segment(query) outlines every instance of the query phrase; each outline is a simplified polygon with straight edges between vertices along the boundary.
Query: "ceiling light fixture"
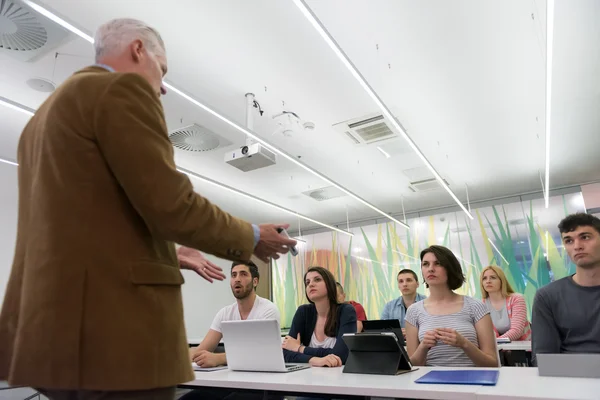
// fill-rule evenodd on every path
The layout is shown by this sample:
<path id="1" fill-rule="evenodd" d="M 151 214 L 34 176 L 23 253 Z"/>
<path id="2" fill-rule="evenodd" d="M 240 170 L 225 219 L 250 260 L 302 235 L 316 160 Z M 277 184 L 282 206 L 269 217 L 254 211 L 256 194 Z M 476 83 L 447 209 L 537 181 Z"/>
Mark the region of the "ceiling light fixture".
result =
<path id="1" fill-rule="evenodd" d="M 224 116 L 185 93 L 180 89 L 165 81 L 163 84 L 166 88 L 179 95 L 190 102 L 249 137 L 307 171 L 342 191 L 346 194 L 385 217 L 396 223 L 408 229 L 409 226 L 373 205 L 316 170 L 301 162 L 295 157 L 267 142 L 249 130 Z M 58 16 L 30 0 L 22 0 L 28 5 L 38 12 L 90 43 L 94 42 L 93 38 Z"/>
<path id="2" fill-rule="evenodd" d="M 403 127 L 357 69 L 334 39 L 328 32 L 316 16 L 308 6 L 304 0 L 292 0 L 296 5 L 346 67 L 379 108 L 384 115 L 401 135 L 424 163 L 440 184 L 449 194 L 470 219 L 474 219 L 473 215 L 468 211 L 449 187 L 444 180 L 414 142 L 408 135 Z"/>
<path id="3" fill-rule="evenodd" d="M 1 96 L 0 97 L 0 105 L 1 105 L 26 114 L 30 116 L 34 116 L 35 110 L 8 99 Z"/>
<path id="4" fill-rule="evenodd" d="M 554 14 L 554 0 L 547 0 L 547 8 L 546 15 L 547 19 L 546 24 L 546 101 L 545 136 L 545 191 L 544 195 L 545 201 L 545 208 L 549 208 L 550 174 L 550 144 L 551 122 L 552 98 L 552 71 L 553 49 L 553 36 Z"/>
<path id="5" fill-rule="evenodd" d="M 223 184 L 186 169 L 178 167 L 177 170 L 189 176 L 219 187 L 234 193 L 256 201 L 292 215 L 297 216 L 297 217 L 327 228 L 350 236 L 354 236 L 354 234 L 322 222 L 318 221 L 276 204 Z M 18 103 L 9 100 L 11 108 L 21 111 L 27 110 L 28 108 Z M 7 163 L 13 165 L 18 166 L 18 163 L 13 161 L 0 158 L 0 162 Z M 30 113 L 33 115 L 35 110 Z"/>
<path id="6" fill-rule="evenodd" d="M 491 239 L 492 238 L 488 238 L 488 240 L 492 246 L 504 261 L 508 264 L 509 264 L 508 260 L 506 259 L 496 246 Z"/>
<path id="7" fill-rule="evenodd" d="M 383 149 L 379 146 L 377 146 L 377 148 L 386 158 L 390 158 L 392 156 L 388 153 Z"/>

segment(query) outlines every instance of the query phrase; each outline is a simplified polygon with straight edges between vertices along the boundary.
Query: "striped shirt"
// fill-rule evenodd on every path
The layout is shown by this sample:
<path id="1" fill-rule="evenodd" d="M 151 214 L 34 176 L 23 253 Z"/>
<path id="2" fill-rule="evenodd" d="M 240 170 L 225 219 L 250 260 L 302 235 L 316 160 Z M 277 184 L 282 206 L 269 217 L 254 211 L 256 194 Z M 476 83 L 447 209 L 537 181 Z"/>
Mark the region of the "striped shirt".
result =
<path id="1" fill-rule="evenodd" d="M 455 313 L 444 315 L 432 315 L 427 312 L 422 301 L 414 304 L 407 310 L 406 321 L 418 329 L 418 333 L 419 341 L 422 341 L 426 332 L 438 328 L 450 328 L 454 329 L 466 339 L 473 343 L 475 346 L 479 347 L 477 335 L 475 328 L 475 323 L 489 313 L 488 307 L 478 300 L 467 296 L 463 296 L 463 306 L 461 310 Z M 462 349 L 439 342 L 428 350 L 425 366 L 431 366 L 472 367 L 476 366 L 471 359 L 466 355 Z"/>

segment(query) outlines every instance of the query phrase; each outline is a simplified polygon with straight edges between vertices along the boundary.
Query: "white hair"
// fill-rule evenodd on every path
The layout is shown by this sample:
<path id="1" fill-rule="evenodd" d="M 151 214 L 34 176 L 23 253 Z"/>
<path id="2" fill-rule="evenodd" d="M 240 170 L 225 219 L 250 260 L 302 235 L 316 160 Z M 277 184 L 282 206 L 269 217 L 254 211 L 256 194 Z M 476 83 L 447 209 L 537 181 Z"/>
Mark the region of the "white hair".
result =
<path id="1" fill-rule="evenodd" d="M 124 18 L 112 20 L 104 24 L 97 29 L 94 39 L 95 57 L 98 63 L 102 57 L 123 51 L 125 47 L 135 40 L 141 40 L 148 50 L 154 54 L 161 55 L 165 54 L 165 48 L 164 43 L 159 33 L 153 28 L 141 21 L 135 19 Z"/>

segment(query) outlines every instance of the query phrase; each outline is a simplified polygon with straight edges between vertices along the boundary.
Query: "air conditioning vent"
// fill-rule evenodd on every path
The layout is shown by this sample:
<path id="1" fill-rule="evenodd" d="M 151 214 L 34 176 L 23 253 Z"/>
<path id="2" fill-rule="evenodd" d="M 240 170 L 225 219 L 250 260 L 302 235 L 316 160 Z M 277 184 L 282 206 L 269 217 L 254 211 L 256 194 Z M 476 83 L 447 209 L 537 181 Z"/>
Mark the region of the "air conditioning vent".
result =
<path id="1" fill-rule="evenodd" d="M 422 192 L 431 191 L 442 188 L 437 179 L 434 178 L 425 180 L 422 181 L 410 182 L 409 189 L 414 192 Z M 447 186 L 449 182 L 444 181 Z"/>
<path id="2" fill-rule="evenodd" d="M 226 147 L 233 143 L 202 126 L 197 124 L 193 124 L 173 131 L 169 134 L 169 138 L 174 147 L 187 151 L 196 152 L 204 152 Z"/>
<path id="3" fill-rule="evenodd" d="M 333 125 L 333 128 L 343 133 L 351 139 L 354 144 L 368 144 L 386 141 L 390 139 L 398 138 L 399 134 L 394 130 L 388 120 L 382 114 L 374 114 L 361 118 L 357 118 Z"/>
<path id="4" fill-rule="evenodd" d="M 43 17 L 19 0 L 0 0 L 0 54 L 6 54 L 21 61 L 32 61 L 46 54 L 64 42 L 64 38 L 73 37 L 67 30 L 47 18 Z"/>
<path id="5" fill-rule="evenodd" d="M 302 194 L 306 195 L 318 201 L 324 201 L 342 197 L 346 196 L 347 194 L 334 186 L 325 187 L 308 191 L 302 192 Z"/>

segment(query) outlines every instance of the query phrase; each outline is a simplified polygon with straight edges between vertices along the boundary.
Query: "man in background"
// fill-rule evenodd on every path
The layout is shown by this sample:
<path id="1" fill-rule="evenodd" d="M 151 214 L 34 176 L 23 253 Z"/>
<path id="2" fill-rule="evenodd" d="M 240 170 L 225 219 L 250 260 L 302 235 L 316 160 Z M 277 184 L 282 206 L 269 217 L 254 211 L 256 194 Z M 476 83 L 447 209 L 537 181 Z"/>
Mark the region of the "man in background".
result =
<path id="1" fill-rule="evenodd" d="M 537 290 L 532 307 L 532 349 L 533 363 L 537 362 L 536 355 L 542 353 L 600 353 L 600 219 L 589 214 L 579 213 L 565 217 L 558 225 L 565 251 L 576 266 L 575 274 L 559 279 Z"/>
<path id="2" fill-rule="evenodd" d="M 177 170 L 159 95 L 167 93 L 161 82 L 167 71 L 166 47 L 157 31 L 140 21 L 119 18 L 99 27 L 95 37 L 96 64 L 74 74 L 51 94 L 24 128 L 18 147 L 19 212 L 15 256 L 0 316 L 0 380 L 8 380 L 11 385 L 34 387 L 51 399 L 172 399 L 176 385 L 193 379 L 183 318 L 180 267 L 193 269 L 211 279 L 224 277 L 200 260 L 198 249 L 233 261 L 248 262 L 252 254 L 265 261 L 287 251 L 296 241 L 280 236 L 274 224 L 255 226 L 229 215 L 195 192 L 189 178 Z M 184 245 L 178 256 L 173 243 Z"/>
<path id="3" fill-rule="evenodd" d="M 221 309 L 216 315 L 207 334 L 198 346 L 190 349 L 191 360 L 201 367 L 207 368 L 227 364 L 226 353 L 214 353 L 223 336 L 221 326 L 222 322 L 244 320 L 276 320 L 280 325 L 280 315 L 278 309 L 272 302 L 257 295 L 256 290 L 260 278 L 258 267 L 252 262 L 244 263 L 234 262 L 231 269 L 230 286 L 236 301 L 232 304 Z"/>
<path id="4" fill-rule="evenodd" d="M 427 297 L 416 292 L 419 285 L 418 277 L 415 272 L 410 269 L 402 269 L 397 276 L 398 289 L 400 290 L 401 296 L 396 299 L 386 303 L 380 317 L 382 320 L 391 319 L 399 319 L 403 334 L 405 335 L 405 318 L 407 309 L 414 303 L 425 299 Z"/>
<path id="5" fill-rule="evenodd" d="M 354 307 L 357 317 L 357 332 L 362 332 L 363 328 L 363 321 L 367 320 L 366 313 L 362 305 L 359 303 L 351 300 L 347 302 Z M 337 299 L 338 303 L 345 303 L 346 301 L 345 297 L 346 297 L 343 287 L 339 282 L 336 282 L 337 292 Z"/>

